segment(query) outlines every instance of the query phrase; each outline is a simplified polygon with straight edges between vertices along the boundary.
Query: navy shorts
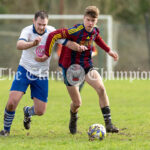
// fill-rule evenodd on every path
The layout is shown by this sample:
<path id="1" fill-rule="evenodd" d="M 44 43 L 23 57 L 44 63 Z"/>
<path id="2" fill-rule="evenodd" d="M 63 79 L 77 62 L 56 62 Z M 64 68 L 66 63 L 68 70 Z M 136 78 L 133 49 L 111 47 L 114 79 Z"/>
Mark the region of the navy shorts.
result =
<path id="1" fill-rule="evenodd" d="M 10 91 L 20 91 L 25 93 L 29 85 L 30 85 L 31 94 L 31 98 L 35 97 L 36 98 L 44 102 L 47 102 L 48 94 L 48 78 L 46 77 L 38 77 L 34 75 L 33 75 L 29 72 L 23 67 L 19 65 L 18 69 L 16 73 L 15 78 L 12 84 Z"/>

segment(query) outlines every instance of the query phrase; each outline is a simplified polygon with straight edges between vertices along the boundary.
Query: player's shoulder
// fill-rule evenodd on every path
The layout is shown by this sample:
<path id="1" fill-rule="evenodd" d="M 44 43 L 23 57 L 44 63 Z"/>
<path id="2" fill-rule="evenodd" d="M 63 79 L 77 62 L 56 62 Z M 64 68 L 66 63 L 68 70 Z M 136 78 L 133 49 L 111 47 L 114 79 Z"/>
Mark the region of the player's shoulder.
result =
<path id="1" fill-rule="evenodd" d="M 82 24 L 75 24 L 74 27 L 77 28 L 82 26 L 83 27 L 85 26 Z"/>
<path id="2" fill-rule="evenodd" d="M 98 27 L 96 26 L 95 25 L 94 29 L 98 34 L 100 32 Z"/>
<path id="3" fill-rule="evenodd" d="M 78 29 L 77 30 L 85 28 L 84 27 L 84 25 L 82 24 L 75 24 L 72 28 Z"/>
<path id="4" fill-rule="evenodd" d="M 46 28 L 48 33 L 55 31 L 57 29 L 54 27 L 49 25 L 48 24 Z"/>
<path id="5" fill-rule="evenodd" d="M 73 34 L 79 32 L 84 29 L 84 25 L 82 24 L 75 24 L 73 27 L 68 29 L 69 33 L 69 34 Z"/>
<path id="6" fill-rule="evenodd" d="M 25 27 L 21 30 L 23 31 L 27 31 L 25 32 L 29 31 L 29 32 L 33 30 L 33 25 L 30 25 Z"/>

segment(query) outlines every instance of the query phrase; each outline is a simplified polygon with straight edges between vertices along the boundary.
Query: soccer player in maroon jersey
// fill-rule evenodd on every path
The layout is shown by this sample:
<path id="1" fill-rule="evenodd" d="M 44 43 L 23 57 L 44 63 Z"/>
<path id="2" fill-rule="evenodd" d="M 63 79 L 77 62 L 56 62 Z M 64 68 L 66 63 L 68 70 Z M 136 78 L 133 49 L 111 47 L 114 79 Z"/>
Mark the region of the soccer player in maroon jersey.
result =
<path id="1" fill-rule="evenodd" d="M 99 102 L 102 113 L 105 121 L 106 131 L 109 132 L 115 133 L 120 132 L 118 128 L 114 126 L 111 120 L 111 114 L 109 104 L 109 100 L 101 77 L 97 70 L 94 69 L 93 66 L 91 57 L 93 44 L 93 41 L 105 51 L 116 61 L 118 60 L 118 54 L 110 49 L 105 43 L 100 36 L 98 28 L 95 27 L 97 23 L 98 20 L 99 10 L 96 6 L 88 6 L 85 10 L 83 22 L 83 24 L 78 24 L 73 27 L 69 29 L 60 29 L 53 32 L 49 34 L 46 45 L 46 49 L 45 53 L 46 55 L 39 61 L 42 61 L 46 60 L 51 54 L 52 48 L 56 40 L 61 38 L 65 38 L 70 40 L 75 41 L 82 46 L 82 45 L 87 46 L 88 50 L 82 52 L 72 51 L 71 49 L 64 47 L 63 48 L 59 61 L 59 65 L 62 67 L 64 79 L 64 83 L 65 83 L 70 96 L 72 101 L 70 107 L 70 119 L 69 128 L 71 133 L 74 134 L 77 132 L 77 123 L 78 115 L 77 117 L 78 110 L 81 105 L 81 98 L 78 85 L 76 86 L 70 82 L 70 78 L 71 77 L 67 76 L 67 72 L 71 66 L 76 64 L 80 65 L 83 69 L 85 73 L 85 81 L 95 89 L 99 97 Z M 72 75 L 72 79 L 74 82 L 74 78 L 77 82 L 77 74 L 81 74 L 81 71 L 80 73 L 76 70 L 72 72 L 69 74 Z M 79 68 L 75 66 L 76 69 Z"/>

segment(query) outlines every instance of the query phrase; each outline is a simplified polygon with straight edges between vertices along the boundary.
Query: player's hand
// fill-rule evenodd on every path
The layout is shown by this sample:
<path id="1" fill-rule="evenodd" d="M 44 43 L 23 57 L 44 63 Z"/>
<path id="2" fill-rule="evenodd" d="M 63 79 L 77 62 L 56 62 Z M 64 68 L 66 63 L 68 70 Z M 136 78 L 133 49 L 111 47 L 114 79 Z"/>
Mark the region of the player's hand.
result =
<path id="1" fill-rule="evenodd" d="M 37 62 L 43 62 L 47 60 L 48 58 L 48 56 L 44 54 L 42 57 L 40 57 L 36 56 L 35 59 Z"/>
<path id="2" fill-rule="evenodd" d="M 83 51 L 88 50 L 88 48 L 86 46 L 82 45 L 81 44 L 78 48 L 78 52 L 82 52 Z"/>
<path id="3" fill-rule="evenodd" d="M 115 52 L 111 50 L 107 53 L 112 57 L 113 57 L 114 61 L 117 61 L 119 58 L 118 54 Z"/>
<path id="4" fill-rule="evenodd" d="M 42 38 L 43 37 L 39 36 L 35 38 L 33 42 L 33 46 L 36 46 L 41 42 Z"/>

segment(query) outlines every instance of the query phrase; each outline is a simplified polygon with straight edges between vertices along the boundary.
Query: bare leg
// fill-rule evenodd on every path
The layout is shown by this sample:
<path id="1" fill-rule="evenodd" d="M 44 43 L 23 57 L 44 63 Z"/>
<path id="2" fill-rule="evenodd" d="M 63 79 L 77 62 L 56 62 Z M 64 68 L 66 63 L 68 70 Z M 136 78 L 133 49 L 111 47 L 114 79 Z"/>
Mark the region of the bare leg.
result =
<path id="1" fill-rule="evenodd" d="M 71 107 L 71 111 L 74 113 L 78 112 L 79 107 L 80 107 L 82 102 L 79 90 L 79 87 L 75 86 L 67 86 L 67 89 L 72 101 L 70 107 Z"/>
<path id="2" fill-rule="evenodd" d="M 24 92 L 16 91 L 10 91 L 9 98 L 7 103 L 6 108 L 8 111 L 15 111 L 17 107 L 19 102 L 24 94 Z"/>
<path id="3" fill-rule="evenodd" d="M 90 71 L 86 76 L 85 79 L 89 85 L 91 85 L 96 91 L 99 97 L 99 104 L 101 108 L 106 107 L 104 106 L 109 106 L 109 101 L 104 85 L 100 75 L 99 74 L 96 70 L 94 70 Z"/>
<path id="4" fill-rule="evenodd" d="M 36 115 L 40 116 L 44 114 L 46 110 L 47 104 L 47 103 L 40 100 L 34 97 L 33 99 L 34 101 L 34 110 Z"/>
<path id="5" fill-rule="evenodd" d="M 109 106 L 109 101 L 105 88 L 100 75 L 99 74 L 96 70 L 93 70 L 89 71 L 85 78 L 85 79 L 88 83 L 90 85 L 95 89 L 99 97 L 99 103 L 101 110 L 102 111 L 105 122 L 106 127 L 106 131 L 109 132 L 119 132 L 119 129 L 114 126 L 111 121 L 111 114 Z"/>
<path id="6" fill-rule="evenodd" d="M 82 101 L 81 100 L 80 92 L 79 91 L 79 87 L 73 86 L 67 86 L 67 89 L 72 101 L 70 105 L 70 116 L 69 129 L 71 134 L 75 134 L 77 131 L 77 123 L 78 115 L 77 117 L 78 110 L 81 105 Z"/>
<path id="7" fill-rule="evenodd" d="M 40 100 L 34 97 L 33 99 L 34 101 L 34 106 L 30 107 L 28 106 L 24 107 L 23 111 L 24 109 L 24 122 L 23 120 L 24 124 L 25 129 L 28 129 L 26 130 L 30 129 L 30 127 L 31 117 L 35 115 L 41 116 L 42 115 L 45 113 L 47 105 L 47 103 Z"/>
<path id="8" fill-rule="evenodd" d="M 15 111 L 21 99 L 24 94 L 24 92 L 16 91 L 11 91 L 9 95 L 9 98 L 7 104 L 5 108 L 4 117 L 4 128 L 1 132 L 0 130 L 0 136 L 8 136 L 10 132 L 10 130 L 13 120 L 15 116 Z"/>

